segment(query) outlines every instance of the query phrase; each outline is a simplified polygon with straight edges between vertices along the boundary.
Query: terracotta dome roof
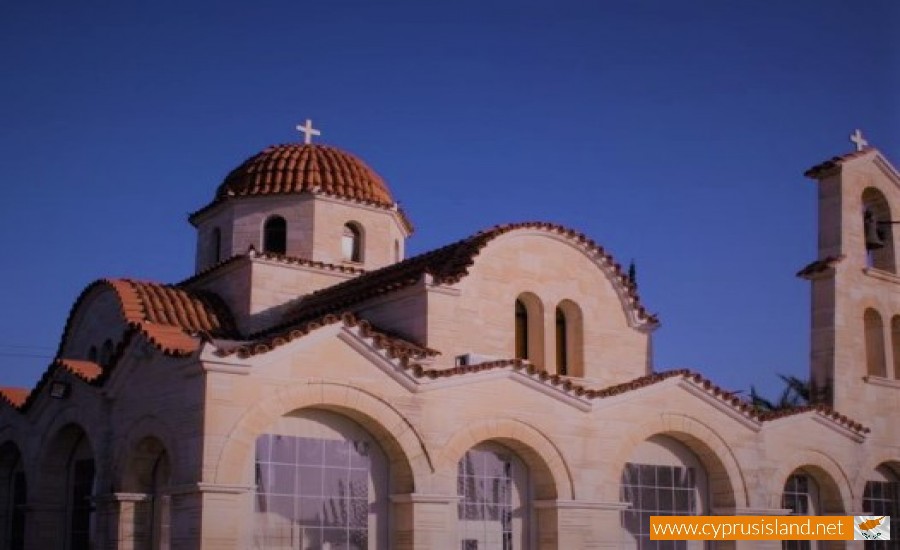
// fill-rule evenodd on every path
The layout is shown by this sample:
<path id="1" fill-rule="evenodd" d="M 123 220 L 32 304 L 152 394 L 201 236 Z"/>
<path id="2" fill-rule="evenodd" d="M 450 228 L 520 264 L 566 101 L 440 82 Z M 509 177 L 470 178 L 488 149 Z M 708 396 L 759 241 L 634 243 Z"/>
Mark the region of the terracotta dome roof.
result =
<path id="1" fill-rule="evenodd" d="M 235 196 L 248 196 L 313 192 L 388 207 L 393 206 L 395 202 L 383 180 L 360 159 L 344 151 L 325 145 L 295 143 L 271 146 L 246 160 L 229 174 L 218 188 L 214 203 Z"/>

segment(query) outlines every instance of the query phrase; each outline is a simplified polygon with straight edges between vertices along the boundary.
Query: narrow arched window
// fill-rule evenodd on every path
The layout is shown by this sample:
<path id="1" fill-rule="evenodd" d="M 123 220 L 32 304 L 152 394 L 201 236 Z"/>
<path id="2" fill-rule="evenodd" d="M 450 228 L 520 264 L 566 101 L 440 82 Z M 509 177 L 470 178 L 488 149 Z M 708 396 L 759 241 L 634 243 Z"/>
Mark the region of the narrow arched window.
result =
<path id="1" fill-rule="evenodd" d="M 892 318 L 891 325 L 891 338 L 892 342 L 894 378 L 900 380 L 900 315 L 896 315 Z"/>
<path id="2" fill-rule="evenodd" d="M 265 221 L 263 232 L 263 251 L 269 253 L 282 254 L 286 253 L 287 228 L 285 219 L 280 216 L 272 216 Z"/>
<path id="3" fill-rule="evenodd" d="M 584 345 L 583 330 L 583 319 L 581 308 L 571 300 L 567 299 L 560 302 L 556 309 L 555 327 L 556 343 L 556 357 L 557 373 L 561 375 L 576 376 L 587 376 L 584 372 L 583 349 Z"/>
<path id="4" fill-rule="evenodd" d="M 557 374 L 562 375 L 568 375 L 568 335 L 566 315 L 560 307 L 556 307 L 556 314 L 555 323 L 556 331 L 556 356 Z"/>
<path id="5" fill-rule="evenodd" d="M 98 361 L 98 351 L 96 346 L 91 346 L 88 352 L 88 360 L 92 362 L 97 363 Z"/>
<path id="6" fill-rule="evenodd" d="M 893 219 L 888 202 L 883 193 L 873 186 L 864 190 L 862 197 L 863 240 L 864 240 L 868 266 L 893 273 L 896 273 L 894 249 L 894 225 L 889 222 Z"/>
<path id="7" fill-rule="evenodd" d="M 212 230 L 210 246 L 211 250 L 212 263 L 215 264 L 219 263 L 221 259 L 221 253 L 222 237 L 220 228 L 217 227 Z"/>
<path id="8" fill-rule="evenodd" d="M 866 348 L 866 356 L 867 374 L 872 376 L 885 377 L 886 373 L 885 342 L 882 319 L 880 315 L 876 310 L 869 308 L 864 312 L 864 328 Z"/>
<path id="9" fill-rule="evenodd" d="M 362 262 L 362 232 L 357 223 L 349 222 L 343 226 L 342 241 L 342 254 L 345 261 Z"/>
<path id="10" fill-rule="evenodd" d="M 515 357 L 519 359 L 529 359 L 528 348 L 528 314 L 525 304 L 520 300 L 516 300 L 515 305 Z"/>
<path id="11" fill-rule="evenodd" d="M 400 242 L 399 240 L 395 240 L 394 243 L 394 261 L 397 262 L 401 261 L 402 257 L 401 253 Z"/>
<path id="12" fill-rule="evenodd" d="M 99 355 L 99 364 L 103 367 L 107 367 L 111 364 L 114 348 L 113 342 L 109 338 L 104 342 Z"/>

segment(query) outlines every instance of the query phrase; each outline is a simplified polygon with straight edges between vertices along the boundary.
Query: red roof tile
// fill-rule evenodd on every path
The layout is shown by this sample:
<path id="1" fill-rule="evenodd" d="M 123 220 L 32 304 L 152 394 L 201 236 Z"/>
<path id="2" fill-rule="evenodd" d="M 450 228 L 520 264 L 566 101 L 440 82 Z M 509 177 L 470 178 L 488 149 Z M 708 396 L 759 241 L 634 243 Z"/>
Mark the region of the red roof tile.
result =
<path id="1" fill-rule="evenodd" d="M 813 179 L 820 179 L 829 175 L 840 169 L 843 164 L 849 161 L 866 155 L 874 151 L 874 148 L 868 147 L 860 151 L 856 151 L 839 156 L 836 156 L 831 159 L 818 164 L 804 172 L 804 176 Z"/>
<path id="2" fill-rule="evenodd" d="M 439 284 L 453 284 L 465 277 L 481 250 L 492 240 L 509 232 L 522 229 L 538 230 L 563 235 L 603 257 L 612 267 L 614 274 L 614 284 L 618 285 L 626 297 L 628 307 L 633 309 L 641 321 L 649 325 L 658 324 L 658 317 L 647 312 L 641 302 L 634 285 L 628 278 L 618 263 L 599 245 L 581 233 L 555 224 L 543 222 L 525 222 L 496 226 L 457 242 L 359 276 L 355 278 L 315 292 L 304 298 L 285 315 L 286 322 L 273 330 L 282 331 L 293 324 L 330 313 L 343 311 L 367 299 L 394 291 L 415 284 L 423 275 L 428 274 Z"/>
<path id="3" fill-rule="evenodd" d="M 91 361 L 70 359 L 66 358 L 59 358 L 54 361 L 54 365 L 58 366 L 81 378 L 87 382 L 91 382 L 98 378 L 102 373 L 101 367 L 96 363 Z"/>
<path id="4" fill-rule="evenodd" d="M 814 261 L 802 268 L 796 275 L 797 277 L 809 279 L 832 268 L 836 264 L 844 259 L 844 255 L 837 256 L 827 256 L 826 258 Z"/>
<path id="5" fill-rule="evenodd" d="M 329 314 L 318 319 L 306 322 L 287 330 L 270 334 L 261 339 L 219 352 L 223 356 L 235 354 L 243 358 L 266 353 L 280 346 L 302 337 L 321 327 L 341 323 L 346 327 L 358 327 L 364 337 L 372 339 L 376 347 L 386 351 L 389 357 L 395 358 L 418 359 L 439 355 L 437 351 L 411 342 L 400 337 L 378 329 L 366 320 L 359 319 L 350 312 L 345 312 L 339 315 Z"/>
<path id="6" fill-rule="evenodd" d="M 0 387 L 0 400 L 4 401 L 9 405 L 17 409 L 21 407 L 25 402 L 30 392 L 27 388 L 11 387 Z"/>
<path id="7" fill-rule="evenodd" d="M 214 200 L 207 206 L 190 215 L 191 221 L 215 205 L 235 197 L 312 193 L 336 197 L 366 204 L 388 208 L 395 208 L 396 204 L 382 178 L 361 160 L 348 152 L 327 145 L 291 143 L 271 146 L 248 159 L 228 174 L 217 190 Z M 412 227 L 404 213 L 397 209 L 410 232 Z"/>

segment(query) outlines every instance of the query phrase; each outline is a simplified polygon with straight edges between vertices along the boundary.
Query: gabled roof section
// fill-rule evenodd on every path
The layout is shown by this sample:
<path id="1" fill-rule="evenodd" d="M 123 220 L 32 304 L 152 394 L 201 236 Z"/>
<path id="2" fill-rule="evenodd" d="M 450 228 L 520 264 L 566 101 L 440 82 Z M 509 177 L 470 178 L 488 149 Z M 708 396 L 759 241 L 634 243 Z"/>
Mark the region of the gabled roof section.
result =
<path id="1" fill-rule="evenodd" d="M 225 304 L 214 294 L 201 291 L 193 291 L 170 285 L 126 279 L 103 279 L 94 282 L 85 289 L 76 301 L 69 315 L 57 355 L 61 355 L 64 344 L 71 330 L 74 316 L 88 296 L 99 288 L 107 288 L 113 291 L 118 298 L 123 318 L 128 326 L 144 334 L 154 345 L 167 354 L 180 355 L 194 351 L 198 341 L 193 337 L 199 335 L 226 338 L 235 336 L 237 332 L 233 317 Z"/>
<path id="2" fill-rule="evenodd" d="M 796 274 L 797 277 L 811 280 L 833 268 L 837 264 L 844 259 L 845 255 L 840 255 L 836 256 L 828 256 L 822 259 L 814 261 L 803 268 Z"/>
<path id="3" fill-rule="evenodd" d="M 366 320 L 358 318 L 350 312 L 345 312 L 339 315 L 329 314 L 317 319 L 303 323 L 288 330 L 273 334 L 253 342 L 243 343 L 235 347 L 218 351 L 219 356 L 236 355 L 242 359 L 265 353 L 300 338 L 322 327 L 337 324 L 350 328 L 358 327 L 363 337 L 372 339 L 375 347 L 384 351 L 392 358 L 400 358 L 418 360 L 439 355 L 438 351 L 416 344 L 397 336 L 376 328 Z"/>
<path id="4" fill-rule="evenodd" d="M 6 403 L 17 410 L 23 406 L 30 392 L 27 388 L 13 387 L 0 387 L 0 400 Z"/>
<path id="5" fill-rule="evenodd" d="M 860 151 L 856 151 L 835 157 L 816 165 L 804 172 L 804 176 L 816 180 L 820 180 L 840 172 L 844 166 L 858 159 L 869 157 L 879 166 L 885 170 L 896 181 L 900 181 L 900 174 L 880 152 L 875 147 L 867 147 Z"/>
<path id="6" fill-rule="evenodd" d="M 315 292 L 303 299 L 285 314 L 286 322 L 272 330 L 281 331 L 292 325 L 330 313 L 342 311 L 365 300 L 385 294 L 416 284 L 424 274 L 431 276 L 435 284 L 454 284 L 466 276 L 482 249 L 497 237 L 518 230 L 535 230 L 560 235 L 600 257 L 611 268 L 613 283 L 617 288 L 626 308 L 632 310 L 640 323 L 653 326 L 659 323 L 657 317 L 647 312 L 641 302 L 634 284 L 630 282 L 622 268 L 603 247 L 581 233 L 559 225 L 545 222 L 524 222 L 496 226 L 451 244 L 367 273 L 355 278 Z"/>
<path id="7" fill-rule="evenodd" d="M 186 287 L 210 274 L 218 271 L 227 265 L 256 258 L 288 265 L 295 265 L 317 269 L 354 275 L 363 274 L 367 271 L 356 266 L 334 264 L 295 256 L 259 251 L 251 245 L 246 253 L 232 256 L 204 269 L 175 285 L 177 287 Z"/>

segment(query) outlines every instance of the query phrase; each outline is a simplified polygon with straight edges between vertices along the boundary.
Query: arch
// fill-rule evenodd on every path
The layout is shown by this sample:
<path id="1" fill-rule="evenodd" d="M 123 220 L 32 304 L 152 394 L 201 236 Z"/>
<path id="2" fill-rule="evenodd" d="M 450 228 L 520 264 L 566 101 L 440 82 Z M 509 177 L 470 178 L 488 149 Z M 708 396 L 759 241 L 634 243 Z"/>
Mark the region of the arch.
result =
<path id="1" fill-rule="evenodd" d="M 362 226 L 358 222 L 350 221 L 343 225 L 341 243 L 342 257 L 345 261 L 358 262 L 363 262 L 364 240 L 364 234 Z"/>
<path id="2" fill-rule="evenodd" d="M 853 502 L 853 494 L 849 479 L 839 464 L 830 457 L 817 451 L 806 450 L 797 453 L 792 457 L 792 461 L 784 464 L 776 470 L 770 479 L 770 484 L 768 493 L 770 500 L 767 505 L 772 508 L 781 508 L 783 491 L 788 478 L 797 471 L 801 471 L 812 478 L 818 487 L 822 509 L 816 513 L 820 515 L 837 514 L 843 514 Z"/>
<path id="3" fill-rule="evenodd" d="M 866 250 L 868 263 L 872 267 L 896 274 L 896 266 L 894 248 L 894 233 L 893 224 L 887 223 L 881 223 L 892 220 L 890 205 L 882 192 L 874 187 L 869 187 L 863 190 L 861 198 L 863 213 L 863 231 L 867 232 L 867 227 L 874 223 L 874 228 L 869 228 L 868 232 L 875 230 L 883 245 L 879 248 Z"/>
<path id="4" fill-rule="evenodd" d="M 891 320 L 891 345 L 893 353 L 893 378 L 900 380 L 900 315 L 894 315 Z"/>
<path id="5" fill-rule="evenodd" d="M 583 316 L 580 308 L 573 300 L 565 299 L 558 304 L 556 310 L 556 362 L 557 374 L 580 377 L 584 376 L 583 355 L 584 344 L 583 339 Z"/>
<path id="6" fill-rule="evenodd" d="M 43 510 L 34 525 L 34 546 L 42 548 L 88 548 L 94 538 L 92 512 L 90 498 L 95 492 L 96 482 L 95 453 L 87 433 L 79 424 L 69 422 L 53 432 L 42 451 L 35 482 L 34 503 Z"/>
<path id="7" fill-rule="evenodd" d="M 874 308 L 867 308 L 864 313 L 864 329 L 866 352 L 866 373 L 873 376 L 886 377 L 887 373 L 886 365 L 884 329 L 881 315 Z"/>
<path id="8" fill-rule="evenodd" d="M 858 502 L 854 501 L 854 509 L 861 509 L 861 495 L 863 495 L 866 483 L 871 479 L 871 474 L 880 470 L 886 470 L 892 473 L 900 480 L 900 459 L 893 455 L 885 452 L 868 458 L 857 476 L 853 485 L 853 494 L 859 497 Z"/>
<path id="9" fill-rule="evenodd" d="M 292 412 L 307 408 L 315 408 L 333 412 L 345 416 L 360 425 L 379 441 L 390 462 L 391 492 L 397 494 L 413 493 L 426 477 L 434 471 L 429 452 L 423 439 L 406 417 L 386 401 L 366 391 L 346 384 L 334 382 L 323 382 L 318 384 L 306 383 L 289 386 L 281 389 L 248 410 L 237 423 L 224 443 L 216 463 L 214 478 L 217 483 L 241 483 L 248 464 L 254 458 L 256 437 L 280 418 Z"/>
<path id="10" fill-rule="evenodd" d="M 609 500 L 615 500 L 619 498 L 618 490 L 621 473 L 639 445 L 654 436 L 666 436 L 682 444 L 695 455 L 706 470 L 709 486 L 710 509 L 725 513 L 730 510 L 747 506 L 749 502 L 745 479 L 732 450 L 721 436 L 708 426 L 689 416 L 677 414 L 663 414 L 631 430 L 627 439 L 619 444 L 619 451 L 614 457 L 599 488 L 599 493 Z"/>
<path id="11" fill-rule="evenodd" d="M 25 518 L 25 506 L 27 502 L 27 481 L 21 452 L 16 444 L 8 440 L 0 448 L 0 548 L 12 550 L 24 550 Z"/>
<path id="12" fill-rule="evenodd" d="M 540 368 L 544 366 L 544 335 L 543 326 L 544 312 L 543 303 L 537 295 L 531 292 L 524 292 L 519 294 L 515 302 L 514 313 L 514 353 L 516 358 L 528 360 Z"/>
<path id="13" fill-rule="evenodd" d="M 858 508 L 866 514 L 891 517 L 891 533 L 900 531 L 900 461 L 882 461 L 866 474 L 862 476 L 864 484 L 860 492 L 862 505 Z M 866 543 L 868 547 L 873 543 Z"/>
<path id="14" fill-rule="evenodd" d="M 469 424 L 449 437 L 443 445 L 435 464 L 440 487 L 447 494 L 455 494 L 457 465 L 467 451 L 479 443 L 490 441 L 496 442 L 512 450 L 528 467 L 534 484 L 535 500 L 573 500 L 576 496 L 571 469 L 558 447 L 540 430 L 520 420 L 500 418 L 481 421 Z"/>
<path id="15" fill-rule="evenodd" d="M 278 254 L 286 254 L 287 246 L 287 225 L 286 221 L 283 217 L 276 215 L 272 215 L 266 219 L 263 226 L 262 245 L 263 252 Z"/>
<path id="16" fill-rule="evenodd" d="M 211 232 L 210 243 L 210 252 L 211 264 L 216 264 L 220 262 L 222 258 L 222 233 L 220 227 L 214 227 Z"/>
<path id="17" fill-rule="evenodd" d="M 111 477 L 114 490 L 118 492 L 139 492 L 140 484 L 136 483 L 134 471 L 135 466 L 134 461 L 135 453 L 142 449 L 146 449 L 146 441 L 156 441 L 155 445 L 166 452 L 170 465 L 179 463 L 178 448 L 172 436 L 173 432 L 167 423 L 154 415 L 144 415 L 127 428 L 124 442 L 113 449 L 112 468 L 112 473 Z M 173 472 L 174 476 L 181 472 Z"/>
<path id="18" fill-rule="evenodd" d="M 171 484 L 171 461 L 166 448 L 161 440 L 153 436 L 145 436 L 130 447 L 120 486 L 124 492 L 141 494 L 145 496 L 142 506 L 135 508 L 133 521 L 134 525 L 135 542 L 144 543 L 149 548 L 168 548 L 170 519 L 170 497 L 167 491 Z"/>

